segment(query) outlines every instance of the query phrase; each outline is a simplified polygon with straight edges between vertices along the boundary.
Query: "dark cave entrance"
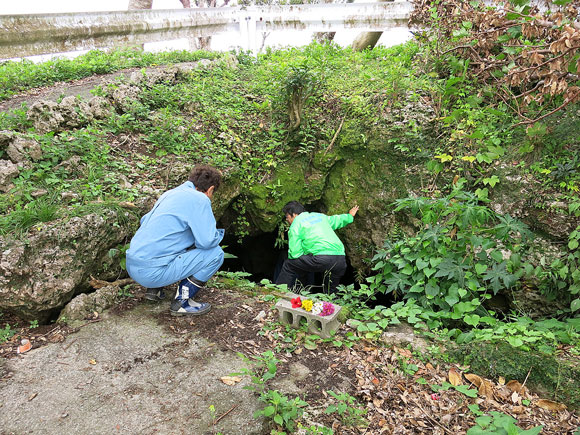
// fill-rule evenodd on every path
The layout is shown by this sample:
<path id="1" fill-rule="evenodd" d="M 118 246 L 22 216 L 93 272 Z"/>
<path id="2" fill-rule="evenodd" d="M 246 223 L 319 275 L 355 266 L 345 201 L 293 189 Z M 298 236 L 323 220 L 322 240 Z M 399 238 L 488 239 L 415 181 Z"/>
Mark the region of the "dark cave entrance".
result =
<path id="1" fill-rule="evenodd" d="M 237 236 L 226 234 L 221 244 L 226 246 L 225 251 L 238 257 L 234 259 L 225 259 L 224 263 L 221 270 L 233 272 L 243 271 L 251 274 L 249 279 L 257 283 L 263 279 L 267 279 L 274 282 L 287 255 L 287 250 L 276 248 L 275 243 L 277 235 L 277 231 L 264 233 L 244 237 L 243 241 L 239 244 Z M 351 265 L 347 255 L 347 269 L 345 274 L 341 280 L 341 284 L 346 285 L 355 283 L 355 272 Z M 318 286 L 322 286 L 322 274 L 313 274 L 308 285 Z M 319 290 L 312 290 L 316 292 Z"/>

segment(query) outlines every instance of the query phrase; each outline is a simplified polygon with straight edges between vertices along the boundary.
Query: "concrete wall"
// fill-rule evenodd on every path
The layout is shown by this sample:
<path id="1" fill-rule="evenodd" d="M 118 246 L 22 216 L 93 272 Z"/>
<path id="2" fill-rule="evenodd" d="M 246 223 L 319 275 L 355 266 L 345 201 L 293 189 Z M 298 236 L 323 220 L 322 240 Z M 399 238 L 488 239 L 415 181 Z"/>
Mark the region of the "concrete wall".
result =
<path id="1" fill-rule="evenodd" d="M 121 45 L 128 46 L 187 37 L 207 36 L 224 31 L 238 31 L 241 48 L 252 50 L 259 43 L 260 31 L 286 29 L 309 29 L 313 31 L 331 31 L 356 28 L 362 31 L 381 31 L 396 27 L 405 27 L 413 5 L 405 0 L 383 3 L 368 3 L 247 7 L 131 11 L 0 16 L 0 58 L 9 58 L 96 48 L 104 48 Z"/>

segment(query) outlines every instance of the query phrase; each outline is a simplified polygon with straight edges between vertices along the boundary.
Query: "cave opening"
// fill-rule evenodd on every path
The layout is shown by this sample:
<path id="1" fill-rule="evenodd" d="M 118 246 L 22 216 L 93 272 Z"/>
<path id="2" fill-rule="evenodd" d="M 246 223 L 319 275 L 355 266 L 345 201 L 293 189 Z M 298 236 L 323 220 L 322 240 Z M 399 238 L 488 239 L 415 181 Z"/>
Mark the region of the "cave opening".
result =
<path id="1" fill-rule="evenodd" d="M 222 242 L 225 246 L 225 252 L 236 256 L 238 258 L 226 258 L 221 270 L 232 272 L 245 272 L 250 274 L 249 279 L 257 283 L 264 279 L 275 282 L 284 260 L 287 256 L 287 249 L 282 249 L 275 246 L 277 235 L 277 231 L 267 232 L 246 236 L 239 244 L 238 237 L 234 234 L 226 234 Z M 348 285 L 355 283 L 355 273 L 347 255 L 347 269 L 340 282 L 341 284 Z M 310 276 L 309 281 L 307 285 L 314 286 L 313 292 L 318 292 L 322 285 L 322 274 L 317 273 Z"/>

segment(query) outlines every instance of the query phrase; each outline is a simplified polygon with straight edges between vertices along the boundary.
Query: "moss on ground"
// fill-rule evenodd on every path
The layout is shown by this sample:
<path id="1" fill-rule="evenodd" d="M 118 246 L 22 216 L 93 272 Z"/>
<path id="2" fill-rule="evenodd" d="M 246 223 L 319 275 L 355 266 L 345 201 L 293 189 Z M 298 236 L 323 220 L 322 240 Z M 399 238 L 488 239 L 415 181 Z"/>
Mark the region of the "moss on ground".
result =
<path id="1" fill-rule="evenodd" d="M 524 351 L 513 347 L 506 343 L 491 344 L 487 343 L 480 343 L 476 346 L 469 344 L 463 345 L 449 352 L 452 358 L 465 364 L 469 364 L 473 372 L 491 379 L 496 379 L 501 376 L 508 380 L 517 380 L 522 383 L 526 380 L 526 386 L 533 390 L 543 394 L 548 394 L 552 399 L 561 402 L 574 409 L 580 409 L 580 364 L 548 355 Z"/>

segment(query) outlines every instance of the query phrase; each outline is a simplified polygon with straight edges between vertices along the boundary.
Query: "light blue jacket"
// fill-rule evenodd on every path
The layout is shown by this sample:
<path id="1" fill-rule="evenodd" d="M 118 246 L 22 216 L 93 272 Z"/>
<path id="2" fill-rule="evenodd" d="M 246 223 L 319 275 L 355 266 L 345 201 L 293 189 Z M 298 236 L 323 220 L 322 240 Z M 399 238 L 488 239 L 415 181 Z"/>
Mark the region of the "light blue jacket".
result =
<path id="1" fill-rule="evenodd" d="M 126 253 L 128 262 L 144 267 L 157 267 L 167 265 L 178 255 L 194 247 L 202 250 L 214 248 L 219 245 L 224 235 L 224 229 L 216 229 L 216 223 L 211 206 L 211 200 L 203 193 L 196 190 L 192 182 L 188 181 L 181 185 L 164 193 L 157 201 L 152 210 L 142 217 L 140 227 L 131 241 L 130 247 Z"/>

